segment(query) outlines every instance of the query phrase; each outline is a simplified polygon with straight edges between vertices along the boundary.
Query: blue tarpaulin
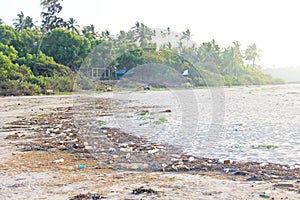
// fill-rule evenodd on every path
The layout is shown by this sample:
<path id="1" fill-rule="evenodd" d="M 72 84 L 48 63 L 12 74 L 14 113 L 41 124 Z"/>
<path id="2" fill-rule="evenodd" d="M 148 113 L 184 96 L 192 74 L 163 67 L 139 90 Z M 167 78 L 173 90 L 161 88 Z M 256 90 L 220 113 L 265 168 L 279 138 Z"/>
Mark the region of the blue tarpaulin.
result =
<path id="1" fill-rule="evenodd" d="M 126 72 L 126 70 L 119 70 L 115 73 L 118 75 L 124 75 Z"/>

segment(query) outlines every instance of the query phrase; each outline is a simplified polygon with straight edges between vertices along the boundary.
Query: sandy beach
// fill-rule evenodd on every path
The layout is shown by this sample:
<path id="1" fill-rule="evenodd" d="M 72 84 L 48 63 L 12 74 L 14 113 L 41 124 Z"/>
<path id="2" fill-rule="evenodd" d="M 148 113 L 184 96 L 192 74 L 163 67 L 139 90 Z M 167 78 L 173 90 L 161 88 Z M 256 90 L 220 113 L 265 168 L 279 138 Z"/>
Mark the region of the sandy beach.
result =
<path id="1" fill-rule="evenodd" d="M 90 145 L 81 140 L 79 134 L 75 133 L 77 127 L 72 122 L 73 96 L 56 96 L 0 97 L 0 149 L 1 153 L 0 168 L 0 199 L 88 199 L 86 193 L 94 194 L 94 199 L 244 199 L 299 199 L 300 193 L 299 169 L 289 169 L 285 166 L 278 166 L 273 170 L 265 166 L 257 164 L 260 168 L 238 165 L 216 164 L 214 160 L 178 155 L 175 160 L 171 158 L 175 150 L 170 148 L 144 142 L 139 138 L 132 137 L 113 129 L 99 129 L 102 136 L 101 152 L 93 153 Z M 239 166 L 238 172 L 246 172 L 238 174 L 219 169 L 227 167 L 230 169 Z M 110 114 L 105 112 L 105 100 L 99 100 L 100 110 L 104 109 L 100 114 Z M 158 159 L 157 166 L 151 166 L 151 163 L 144 163 L 145 159 L 148 161 L 152 159 Z M 260 170 L 273 173 L 268 176 L 262 174 Z M 252 176 L 258 179 L 249 180 Z M 128 143 L 133 141 L 134 145 Z"/>

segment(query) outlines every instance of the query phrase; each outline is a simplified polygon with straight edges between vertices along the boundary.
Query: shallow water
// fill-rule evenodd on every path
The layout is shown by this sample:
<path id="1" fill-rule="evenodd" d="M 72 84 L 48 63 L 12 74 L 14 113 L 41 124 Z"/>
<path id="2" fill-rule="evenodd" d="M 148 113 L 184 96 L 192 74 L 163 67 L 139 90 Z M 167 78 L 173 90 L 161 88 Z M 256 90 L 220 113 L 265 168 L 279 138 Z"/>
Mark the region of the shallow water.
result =
<path id="1" fill-rule="evenodd" d="M 231 159 L 242 161 L 249 161 L 270 162 L 293 165 L 300 165 L 300 85 L 292 85 L 239 87 L 219 89 L 215 88 L 207 89 L 185 90 L 150 91 L 129 91 L 115 92 L 109 95 L 113 100 L 114 117 L 104 117 L 100 119 L 107 122 L 107 126 L 118 127 L 129 133 L 141 136 L 151 141 L 175 145 L 181 148 L 183 152 L 203 157 Z M 170 108 L 173 112 L 160 112 Z"/>

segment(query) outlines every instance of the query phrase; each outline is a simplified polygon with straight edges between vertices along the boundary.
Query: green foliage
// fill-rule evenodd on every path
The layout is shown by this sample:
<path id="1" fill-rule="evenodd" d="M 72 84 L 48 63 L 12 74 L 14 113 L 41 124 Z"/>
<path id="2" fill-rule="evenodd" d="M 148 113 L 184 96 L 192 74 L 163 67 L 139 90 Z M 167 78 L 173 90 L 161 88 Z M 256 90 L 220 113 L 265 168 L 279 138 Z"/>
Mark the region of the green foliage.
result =
<path id="1" fill-rule="evenodd" d="M 13 46 L 4 45 L 3 43 L 0 43 L 0 52 L 4 53 L 2 54 L 7 56 L 8 56 L 8 57 L 11 61 L 15 61 L 17 59 L 18 55 L 18 53 Z"/>
<path id="2" fill-rule="evenodd" d="M 147 59 L 143 54 L 144 52 L 142 48 L 138 48 L 136 49 L 131 51 L 127 51 L 122 54 L 121 56 L 116 59 L 117 63 L 117 69 L 125 69 L 128 71 L 133 68 L 137 66 L 145 63 L 145 59 Z"/>
<path id="3" fill-rule="evenodd" d="M 248 47 L 245 52 L 245 59 L 251 61 L 252 61 L 252 67 L 255 68 L 255 63 L 256 59 L 259 59 L 261 55 L 261 50 L 257 48 L 256 44 L 254 43 L 249 46 Z"/>
<path id="4" fill-rule="evenodd" d="M 0 43 L 4 44 L 5 45 L 12 45 L 15 40 L 16 42 L 17 38 L 17 32 L 11 27 L 6 25 L 2 25 L 2 27 L 0 24 Z"/>
<path id="5" fill-rule="evenodd" d="M 20 65 L 12 63 L 8 56 L 4 55 L 0 50 L 0 95 L 30 95 L 37 94 L 41 92 L 41 88 L 36 84 L 34 82 L 35 78 L 30 69 L 24 65 Z"/>
<path id="6" fill-rule="evenodd" d="M 244 54 L 240 48 L 240 44 L 236 41 L 230 46 L 222 48 L 213 40 L 203 43 L 198 47 L 194 46 L 190 47 L 184 45 L 185 42 L 190 40 L 191 33 L 189 29 L 183 32 L 177 42 L 179 46 L 175 47 L 169 42 L 157 49 L 157 44 L 152 42 L 152 37 L 159 33 L 163 38 L 170 34 L 170 28 L 165 32 L 157 33 L 142 23 L 138 22 L 127 32 L 121 30 L 118 38 L 114 39 L 107 30 L 98 33 L 93 25 L 84 26 L 80 33 L 77 21 L 73 18 L 65 21 L 57 15 L 62 11 L 61 0 L 42 0 L 42 27 L 36 28 L 31 17 L 25 16 L 23 12 L 19 13 L 14 21 L 14 28 L 6 25 L 0 20 L 0 77 L 1 95 L 31 95 L 41 93 L 46 89 L 52 89 L 58 92 L 72 91 L 75 84 L 77 90 L 92 90 L 98 86 L 91 78 L 89 72 L 91 68 L 109 68 L 113 74 L 120 69 L 132 70 L 147 78 L 153 87 L 178 87 L 205 86 L 279 84 L 284 82 L 280 79 L 276 79 L 259 71 L 260 67 L 255 62 L 261 56 L 261 52 L 254 43 L 248 47 Z M 251 62 L 252 66 L 245 65 L 244 60 Z M 182 76 L 184 70 L 188 70 L 188 76 Z M 80 80 L 74 83 L 76 73 Z M 128 85 L 133 84 L 127 79 Z"/>
<path id="7" fill-rule="evenodd" d="M 23 57 L 27 54 L 35 54 L 37 49 L 38 43 L 41 37 L 41 34 L 36 30 L 24 29 L 19 35 L 18 39 L 16 42 L 15 47 L 18 52 L 19 57 Z"/>
<path id="8" fill-rule="evenodd" d="M 17 17 L 14 21 L 13 25 L 14 25 L 16 31 L 21 32 L 25 29 L 32 29 L 36 26 L 35 25 L 32 18 L 30 16 L 26 16 L 26 18 L 24 14 L 22 11 L 17 15 Z"/>
<path id="9" fill-rule="evenodd" d="M 74 77 L 70 76 L 62 76 L 54 75 L 53 77 L 49 77 L 39 76 L 38 79 L 39 83 L 42 87 L 44 89 L 51 89 L 57 92 L 71 92 L 73 91 L 74 81 Z"/>
<path id="10" fill-rule="evenodd" d="M 44 40 L 44 44 L 41 49 L 48 55 L 54 58 L 55 61 L 62 64 L 70 67 L 71 69 L 76 70 L 78 69 L 85 58 L 88 54 L 91 49 L 91 45 L 89 41 L 85 38 L 78 35 L 74 32 L 66 30 L 60 29 L 54 29 L 51 33 L 46 36 Z"/>

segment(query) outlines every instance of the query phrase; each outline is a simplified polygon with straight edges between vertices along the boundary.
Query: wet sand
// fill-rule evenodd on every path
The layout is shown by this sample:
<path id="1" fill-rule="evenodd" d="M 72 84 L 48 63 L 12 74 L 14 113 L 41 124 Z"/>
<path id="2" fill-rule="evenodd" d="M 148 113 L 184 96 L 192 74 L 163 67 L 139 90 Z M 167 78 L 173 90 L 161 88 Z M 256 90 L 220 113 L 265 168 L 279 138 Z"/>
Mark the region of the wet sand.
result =
<path id="1" fill-rule="evenodd" d="M 0 137 L 0 148 L 1 154 L 0 169 L 0 187 L 1 199 L 68 199 L 81 193 L 85 194 L 89 192 L 102 195 L 107 199 L 261 199 L 260 195 L 265 193 L 270 195 L 270 198 L 279 199 L 299 199 L 300 184 L 298 177 L 298 171 L 295 172 L 297 176 L 289 179 L 271 178 L 260 181 L 246 181 L 249 176 L 236 176 L 217 170 L 209 170 L 209 162 L 206 163 L 208 170 L 195 169 L 191 170 L 192 163 L 179 163 L 173 167 L 167 160 L 172 150 L 168 148 L 161 148 L 159 153 L 153 153 L 153 144 L 141 144 L 134 146 L 140 151 L 135 154 L 130 151 L 131 157 L 129 161 L 125 158 L 129 154 L 120 146 L 111 146 L 122 142 L 114 140 L 118 137 L 107 136 L 103 143 L 109 139 L 112 143 L 102 144 L 104 151 L 98 156 L 87 151 L 85 146 L 81 148 L 82 143 L 78 140 L 79 148 L 69 148 L 76 142 L 72 140 L 77 137 L 68 135 L 69 139 L 65 139 L 64 147 L 60 146 L 61 150 L 58 149 L 59 144 L 50 142 L 52 137 L 40 135 L 34 138 L 32 133 L 39 133 L 40 129 L 44 131 L 46 127 L 41 127 L 40 121 L 53 112 L 58 117 L 54 119 L 67 120 L 63 115 L 73 106 L 73 96 L 38 96 L 36 97 L 6 97 L 0 98 L 0 107 L 1 111 L 0 124 L 1 128 Z M 149 170 L 150 165 L 143 165 L 143 156 L 147 157 L 148 161 L 157 157 L 162 162 L 153 170 Z M 133 190 L 142 187 L 152 189 L 156 193 L 132 194 Z M 29 122 L 36 119 L 35 129 L 27 129 L 33 124 L 10 123 L 14 121 Z M 163 162 L 167 165 L 164 172 L 161 172 Z M 60 122 L 51 122 L 47 125 L 53 126 Z M 80 169 L 80 164 L 85 164 L 85 169 Z M 137 138 L 129 138 L 133 141 Z M 179 162 L 179 158 L 173 162 Z M 68 143 L 65 141 L 73 141 Z"/>

